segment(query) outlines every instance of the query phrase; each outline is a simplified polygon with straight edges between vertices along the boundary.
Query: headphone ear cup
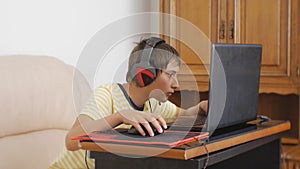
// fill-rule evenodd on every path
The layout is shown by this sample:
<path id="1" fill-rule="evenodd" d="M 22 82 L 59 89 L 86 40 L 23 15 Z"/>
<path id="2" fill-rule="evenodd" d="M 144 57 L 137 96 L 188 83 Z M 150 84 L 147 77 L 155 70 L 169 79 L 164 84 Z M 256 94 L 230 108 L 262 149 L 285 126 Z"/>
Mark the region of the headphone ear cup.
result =
<path id="1" fill-rule="evenodd" d="M 149 65 L 144 65 L 146 64 L 139 63 L 134 65 L 131 70 L 131 76 L 136 83 L 139 87 L 144 87 L 150 84 L 155 80 L 157 76 L 156 69 L 153 67 L 149 67 Z"/>

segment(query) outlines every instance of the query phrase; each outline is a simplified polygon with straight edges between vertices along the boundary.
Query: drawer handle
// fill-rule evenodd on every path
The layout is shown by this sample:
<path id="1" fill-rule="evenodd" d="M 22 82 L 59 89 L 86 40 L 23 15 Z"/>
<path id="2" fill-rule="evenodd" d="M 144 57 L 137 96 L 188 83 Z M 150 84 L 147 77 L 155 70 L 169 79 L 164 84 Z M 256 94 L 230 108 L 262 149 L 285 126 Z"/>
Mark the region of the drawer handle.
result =
<path id="1" fill-rule="evenodd" d="M 296 76 L 299 77 L 300 77 L 300 66 L 298 65 L 297 64 L 296 72 Z"/>
<path id="2" fill-rule="evenodd" d="M 220 32 L 219 39 L 224 39 L 225 37 L 225 21 L 222 20 L 221 23 L 220 28 Z"/>
<path id="3" fill-rule="evenodd" d="M 230 21 L 229 26 L 229 39 L 234 39 L 234 21 Z"/>

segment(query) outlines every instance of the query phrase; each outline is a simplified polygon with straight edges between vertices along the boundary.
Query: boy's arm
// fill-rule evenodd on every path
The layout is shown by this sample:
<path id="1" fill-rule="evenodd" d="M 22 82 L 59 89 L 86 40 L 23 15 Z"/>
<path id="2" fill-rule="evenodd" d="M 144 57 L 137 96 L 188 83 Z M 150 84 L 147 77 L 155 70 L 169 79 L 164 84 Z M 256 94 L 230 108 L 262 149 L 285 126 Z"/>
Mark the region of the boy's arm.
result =
<path id="1" fill-rule="evenodd" d="M 187 109 L 178 108 L 178 115 L 181 116 L 185 116 L 198 115 L 196 114 L 203 115 L 207 115 L 208 107 L 208 102 L 209 101 L 206 100 L 202 101 L 196 105 L 191 107 Z"/>
<path id="2" fill-rule="evenodd" d="M 80 145 L 78 140 L 71 140 L 72 137 L 81 135 L 93 132 L 94 131 L 102 131 L 110 129 L 114 126 L 116 126 L 121 123 L 120 118 L 116 117 L 118 116 L 117 112 L 116 114 L 113 114 L 102 119 L 97 120 L 93 120 L 93 119 L 86 115 L 79 115 L 76 120 L 72 127 L 67 134 L 65 139 L 65 143 L 68 150 L 73 151 L 80 149 Z"/>
<path id="3" fill-rule="evenodd" d="M 124 123 L 125 124 L 129 124 L 135 127 L 139 131 L 141 135 L 145 136 L 146 134 L 144 130 L 142 129 L 141 124 L 145 127 L 150 136 L 154 136 L 153 131 L 149 123 L 150 123 L 156 128 L 159 133 L 163 132 L 162 126 L 165 130 L 167 127 L 165 120 L 159 115 L 151 113 L 132 110 L 124 110 L 105 117 L 101 119 L 95 120 L 86 115 L 79 115 L 74 124 L 66 136 L 65 143 L 68 150 L 73 151 L 77 150 L 81 148 L 79 141 L 75 140 L 71 140 L 71 138 L 77 136 L 93 132 L 94 131 L 103 131 L 114 128 L 120 124 Z"/>

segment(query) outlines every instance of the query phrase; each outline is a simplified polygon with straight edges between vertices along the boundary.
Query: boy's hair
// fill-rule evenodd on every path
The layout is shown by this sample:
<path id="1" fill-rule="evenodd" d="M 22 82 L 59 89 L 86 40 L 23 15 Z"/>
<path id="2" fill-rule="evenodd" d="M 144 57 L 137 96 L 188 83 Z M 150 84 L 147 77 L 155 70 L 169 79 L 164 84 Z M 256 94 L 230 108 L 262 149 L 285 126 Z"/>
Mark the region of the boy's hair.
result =
<path id="1" fill-rule="evenodd" d="M 180 67 L 181 63 L 181 60 L 179 54 L 175 48 L 166 43 L 161 43 L 156 45 L 151 54 L 149 62 L 151 66 L 155 68 L 157 73 L 162 70 L 167 68 L 167 65 L 173 60 L 177 62 Z M 130 82 L 133 78 L 130 72 L 134 65 L 141 62 L 142 55 L 146 45 L 146 40 L 148 39 L 142 39 L 132 51 L 129 58 L 128 67 L 128 71 L 126 77 L 126 82 Z"/>

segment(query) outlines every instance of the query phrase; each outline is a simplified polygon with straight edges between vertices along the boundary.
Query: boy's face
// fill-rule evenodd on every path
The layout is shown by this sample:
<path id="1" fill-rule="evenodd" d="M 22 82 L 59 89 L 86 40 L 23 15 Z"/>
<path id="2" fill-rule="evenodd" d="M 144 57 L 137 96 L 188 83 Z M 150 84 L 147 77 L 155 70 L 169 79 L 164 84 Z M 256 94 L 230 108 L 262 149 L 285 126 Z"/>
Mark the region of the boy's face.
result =
<path id="1" fill-rule="evenodd" d="M 177 74 L 179 71 L 179 67 L 178 63 L 174 60 L 168 64 L 166 69 L 162 70 L 162 72 L 158 74 L 158 76 L 153 83 L 148 86 L 151 88 L 150 97 L 153 98 L 157 99 L 158 101 L 163 102 L 167 101 L 170 96 L 174 93 L 175 89 L 179 87 L 177 76 Z"/>

